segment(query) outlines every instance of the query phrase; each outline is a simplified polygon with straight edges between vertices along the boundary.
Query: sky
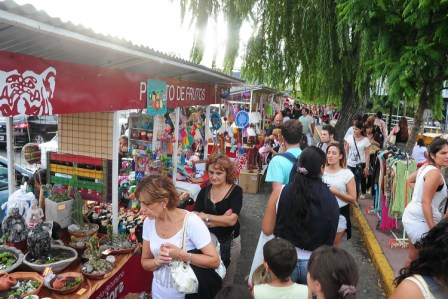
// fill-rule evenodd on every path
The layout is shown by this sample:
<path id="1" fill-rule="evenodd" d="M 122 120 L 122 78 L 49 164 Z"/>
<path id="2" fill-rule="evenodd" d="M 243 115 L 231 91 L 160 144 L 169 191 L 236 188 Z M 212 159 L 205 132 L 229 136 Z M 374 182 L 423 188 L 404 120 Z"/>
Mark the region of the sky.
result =
<path id="1" fill-rule="evenodd" d="M 191 16 L 187 16 L 182 25 L 180 17 L 180 6 L 177 0 L 107 0 L 13 0 L 20 5 L 31 4 L 38 10 L 43 10 L 52 17 L 57 17 L 64 21 L 70 21 L 77 25 L 81 24 L 86 27 L 93 29 L 97 33 L 107 34 L 128 40 L 138 45 L 143 45 L 168 54 L 172 54 L 188 60 L 193 41 L 194 28 L 190 26 Z M 215 48 L 218 49 L 217 66 L 222 67 L 225 45 L 226 27 L 222 18 L 217 23 L 209 24 L 207 32 L 207 45 L 202 64 L 210 68 Z M 245 24 L 241 31 L 242 40 L 241 44 L 243 48 L 250 35 L 251 30 L 249 24 Z M 237 59 L 235 69 L 239 69 L 242 59 Z"/>

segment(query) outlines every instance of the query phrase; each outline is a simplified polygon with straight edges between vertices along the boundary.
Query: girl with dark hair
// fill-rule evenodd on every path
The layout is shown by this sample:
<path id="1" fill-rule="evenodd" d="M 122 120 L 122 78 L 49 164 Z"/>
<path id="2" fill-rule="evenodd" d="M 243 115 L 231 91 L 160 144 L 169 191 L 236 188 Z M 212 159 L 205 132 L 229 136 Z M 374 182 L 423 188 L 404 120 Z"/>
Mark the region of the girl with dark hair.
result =
<path id="1" fill-rule="evenodd" d="M 395 135 L 395 145 L 399 148 L 403 150 L 408 140 L 409 134 L 408 123 L 406 117 L 402 116 L 398 121 L 398 125 L 393 128 L 391 132 L 386 141 L 390 141 L 393 135 L 394 137 Z"/>
<path id="2" fill-rule="evenodd" d="M 397 288 L 390 298 L 395 299 L 403 298 L 412 299 L 437 298 L 448 298 L 448 231 L 448 219 L 444 219 L 435 226 L 415 245 L 418 250 L 418 258 L 411 263 L 409 267 L 400 270 L 400 274 L 396 279 Z"/>
<path id="3" fill-rule="evenodd" d="M 426 146 L 422 138 L 419 138 L 417 142 L 413 149 L 412 154 L 412 156 L 418 164 L 417 163 L 417 167 L 421 167 L 422 166 L 427 162 L 428 154 Z"/>
<path id="4" fill-rule="evenodd" d="M 443 176 L 440 171 L 442 167 L 448 166 L 448 140 L 441 138 L 435 138 L 429 146 L 428 163 L 410 175 L 407 181 L 409 185 L 413 189 L 412 199 L 405 209 L 402 219 L 403 225 L 409 237 L 408 256 L 404 267 L 409 266 L 418 256 L 418 252 L 414 245 L 422 236 L 436 225 L 444 216 L 443 205 L 448 193 L 446 183 Z"/>
<path id="5" fill-rule="evenodd" d="M 326 184 L 322 182 L 322 176 L 324 172 L 325 162 L 325 155 L 318 147 L 312 146 L 305 149 L 299 157 L 297 164 L 298 166 L 293 181 L 284 186 L 279 197 L 274 232 L 274 236 L 289 240 L 296 248 L 298 259 L 297 264 L 291 276 L 292 280 L 302 284 L 306 284 L 306 269 L 309 258 L 313 250 L 320 246 L 325 244 L 332 245 L 334 241 L 339 218 L 339 209 L 337 201 L 335 197 L 331 192 Z"/>
<path id="6" fill-rule="evenodd" d="M 364 127 L 363 122 L 355 122 L 353 129 L 353 135 L 350 135 L 345 138 L 345 147 L 347 155 L 347 163 L 349 168 L 353 173 L 355 177 L 356 188 L 357 198 L 365 199 L 364 198 L 366 191 L 366 182 L 365 178 L 369 175 L 370 153 L 370 148 L 371 144 L 368 138 L 362 135 L 362 131 Z"/>
<path id="7" fill-rule="evenodd" d="M 321 246 L 313 252 L 310 258 L 308 266 L 307 284 L 310 291 L 316 295 L 317 299 L 356 299 L 356 285 L 357 287 L 359 277 L 357 264 L 352 256 L 345 250 L 337 247 Z"/>
<path id="8" fill-rule="evenodd" d="M 338 202 L 339 210 L 339 219 L 336 236 L 334 242 L 334 246 L 339 246 L 346 231 L 348 240 L 351 236 L 350 204 L 357 205 L 356 198 L 356 187 L 353 173 L 346 167 L 346 159 L 344 147 L 338 143 L 332 143 L 327 147 L 326 156 L 326 162 L 325 171 L 322 180 L 328 185 L 330 190 L 335 196 Z"/>

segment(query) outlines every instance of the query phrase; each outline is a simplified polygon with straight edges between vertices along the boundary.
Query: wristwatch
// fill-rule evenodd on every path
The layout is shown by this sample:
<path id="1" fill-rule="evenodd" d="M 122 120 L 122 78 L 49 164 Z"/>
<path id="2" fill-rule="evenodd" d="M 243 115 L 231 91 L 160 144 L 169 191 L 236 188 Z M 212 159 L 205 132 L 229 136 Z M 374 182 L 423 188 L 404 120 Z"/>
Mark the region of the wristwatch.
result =
<path id="1" fill-rule="evenodd" d="M 210 223 L 209 215 L 207 215 L 207 217 L 205 219 L 206 222 L 209 223 Z"/>

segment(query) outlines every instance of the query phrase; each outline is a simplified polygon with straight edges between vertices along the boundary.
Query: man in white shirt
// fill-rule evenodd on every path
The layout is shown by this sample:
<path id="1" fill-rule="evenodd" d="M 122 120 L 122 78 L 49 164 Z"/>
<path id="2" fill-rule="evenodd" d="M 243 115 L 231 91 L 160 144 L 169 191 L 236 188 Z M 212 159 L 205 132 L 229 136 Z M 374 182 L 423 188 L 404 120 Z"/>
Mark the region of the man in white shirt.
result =
<path id="1" fill-rule="evenodd" d="M 310 147 L 313 143 L 313 139 L 315 128 L 314 118 L 309 115 L 309 109 L 307 108 L 303 108 L 302 111 L 302 115 L 299 119 L 303 127 L 303 133 L 306 134 L 308 147 L 309 145 Z"/>

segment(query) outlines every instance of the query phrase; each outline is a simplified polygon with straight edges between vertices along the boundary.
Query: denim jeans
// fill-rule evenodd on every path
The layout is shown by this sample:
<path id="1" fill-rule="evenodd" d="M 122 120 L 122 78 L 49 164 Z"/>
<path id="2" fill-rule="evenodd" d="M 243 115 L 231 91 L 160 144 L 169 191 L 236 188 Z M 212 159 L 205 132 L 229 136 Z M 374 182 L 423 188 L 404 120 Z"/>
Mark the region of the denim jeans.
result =
<path id="1" fill-rule="evenodd" d="M 291 279 L 295 282 L 297 283 L 306 285 L 307 283 L 307 269 L 308 261 L 310 260 L 298 260 L 293 272 L 291 275 Z"/>

